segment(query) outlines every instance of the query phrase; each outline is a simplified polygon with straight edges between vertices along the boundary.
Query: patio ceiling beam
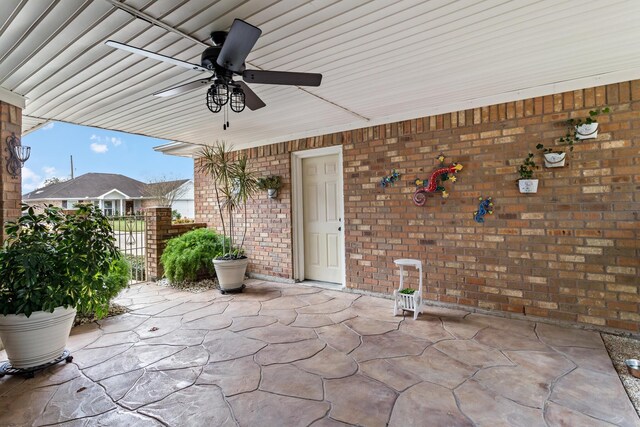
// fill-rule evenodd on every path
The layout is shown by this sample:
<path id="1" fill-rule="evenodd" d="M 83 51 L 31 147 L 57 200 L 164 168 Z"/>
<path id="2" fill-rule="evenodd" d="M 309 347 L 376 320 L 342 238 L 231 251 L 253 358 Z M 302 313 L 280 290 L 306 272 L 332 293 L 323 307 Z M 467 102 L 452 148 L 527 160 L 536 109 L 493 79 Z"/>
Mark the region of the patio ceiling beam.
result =
<path id="1" fill-rule="evenodd" d="M 203 47 L 210 47 L 212 46 L 187 34 L 129 5 L 117 0 L 106 0 L 115 7 L 128 13 L 139 19 L 146 21 L 163 29 L 187 39 Z M 346 107 L 314 93 L 297 85 L 297 89 L 326 103 L 342 110 L 366 122 L 370 121 L 369 118 Z M 263 68 L 247 61 L 246 64 L 255 69 L 263 70 Z"/>
<path id="2" fill-rule="evenodd" d="M 26 99 L 25 97 L 2 87 L 0 87 L 0 101 L 13 105 L 22 109 L 24 109 L 26 105 Z"/>

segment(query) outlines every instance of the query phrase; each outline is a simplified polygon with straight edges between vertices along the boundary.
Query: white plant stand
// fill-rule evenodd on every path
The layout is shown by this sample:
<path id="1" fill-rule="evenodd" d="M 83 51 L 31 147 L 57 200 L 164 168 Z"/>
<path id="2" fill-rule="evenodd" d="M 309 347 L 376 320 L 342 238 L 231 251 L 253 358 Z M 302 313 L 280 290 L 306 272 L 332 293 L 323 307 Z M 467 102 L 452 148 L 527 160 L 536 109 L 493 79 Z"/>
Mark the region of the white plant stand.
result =
<path id="1" fill-rule="evenodd" d="M 421 311 L 424 304 L 422 296 L 423 284 L 422 262 L 420 260 L 412 259 L 398 259 L 393 262 L 400 268 L 400 281 L 399 288 L 394 291 L 394 316 L 398 315 L 398 312 L 402 310 L 408 311 L 412 311 L 414 320 L 417 320 L 418 315 Z M 415 267 L 419 273 L 419 289 L 412 294 L 404 294 L 399 292 L 404 289 L 404 267 Z"/>

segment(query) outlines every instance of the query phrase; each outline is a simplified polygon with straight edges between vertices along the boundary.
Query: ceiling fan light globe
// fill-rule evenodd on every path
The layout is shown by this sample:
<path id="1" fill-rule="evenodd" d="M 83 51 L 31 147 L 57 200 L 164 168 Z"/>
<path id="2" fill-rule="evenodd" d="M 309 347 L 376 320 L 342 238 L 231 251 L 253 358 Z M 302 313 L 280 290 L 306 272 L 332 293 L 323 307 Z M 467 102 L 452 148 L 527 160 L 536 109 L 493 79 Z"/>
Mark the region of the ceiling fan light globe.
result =
<path id="1" fill-rule="evenodd" d="M 221 111 L 222 107 L 222 106 L 215 103 L 213 99 L 213 94 L 214 90 L 212 85 L 207 92 L 206 99 L 206 104 L 208 109 L 213 113 L 217 113 Z"/>
<path id="2" fill-rule="evenodd" d="M 231 110 L 237 113 L 242 112 L 245 108 L 245 95 L 243 91 L 239 88 L 235 88 L 230 96 L 230 106 Z"/>
<path id="3" fill-rule="evenodd" d="M 229 90 L 227 84 L 221 82 L 217 82 L 210 88 L 213 89 L 212 98 L 214 103 L 220 106 L 224 106 L 229 100 Z"/>

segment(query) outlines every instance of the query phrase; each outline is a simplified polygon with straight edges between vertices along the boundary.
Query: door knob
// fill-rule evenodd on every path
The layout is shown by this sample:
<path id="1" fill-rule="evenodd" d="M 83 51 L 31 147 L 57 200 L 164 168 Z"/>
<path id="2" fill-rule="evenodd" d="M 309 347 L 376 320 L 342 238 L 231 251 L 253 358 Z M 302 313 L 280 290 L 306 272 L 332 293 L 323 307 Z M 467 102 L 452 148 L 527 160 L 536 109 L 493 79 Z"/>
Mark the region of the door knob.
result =
<path id="1" fill-rule="evenodd" d="M 338 231 L 341 231 L 342 229 L 342 227 L 338 227 Z"/>

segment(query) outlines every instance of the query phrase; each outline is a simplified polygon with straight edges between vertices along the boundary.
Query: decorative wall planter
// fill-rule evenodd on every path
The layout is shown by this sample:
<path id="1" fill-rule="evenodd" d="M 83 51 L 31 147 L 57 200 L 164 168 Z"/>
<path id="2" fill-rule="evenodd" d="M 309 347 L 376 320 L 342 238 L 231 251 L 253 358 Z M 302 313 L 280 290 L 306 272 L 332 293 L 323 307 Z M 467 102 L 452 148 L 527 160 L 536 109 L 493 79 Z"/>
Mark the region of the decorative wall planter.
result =
<path id="1" fill-rule="evenodd" d="M 537 193 L 538 184 L 539 180 L 537 179 L 520 179 L 518 182 L 520 193 Z"/>
<path id="2" fill-rule="evenodd" d="M 546 168 L 565 167 L 566 153 L 564 152 L 560 153 L 554 152 L 544 153 L 544 164 Z"/>
<path id="3" fill-rule="evenodd" d="M 575 136 L 578 139 L 582 140 L 589 139 L 593 139 L 597 138 L 598 128 L 598 122 L 594 122 L 586 125 L 586 123 L 575 127 L 576 131 Z"/>
<path id="4" fill-rule="evenodd" d="M 277 198 L 278 192 L 278 190 L 274 188 L 269 188 L 271 189 L 267 189 L 268 198 L 273 199 Z"/>
<path id="5" fill-rule="evenodd" d="M 62 355 L 77 311 L 73 308 L 57 307 L 52 313 L 41 311 L 33 312 L 28 318 L 23 314 L 0 315 L 0 337 L 6 349 L 7 355 L 12 367 L 22 369 L 38 366 L 51 362 Z"/>

